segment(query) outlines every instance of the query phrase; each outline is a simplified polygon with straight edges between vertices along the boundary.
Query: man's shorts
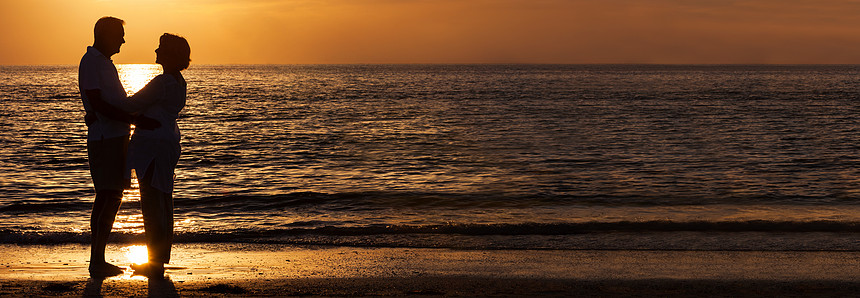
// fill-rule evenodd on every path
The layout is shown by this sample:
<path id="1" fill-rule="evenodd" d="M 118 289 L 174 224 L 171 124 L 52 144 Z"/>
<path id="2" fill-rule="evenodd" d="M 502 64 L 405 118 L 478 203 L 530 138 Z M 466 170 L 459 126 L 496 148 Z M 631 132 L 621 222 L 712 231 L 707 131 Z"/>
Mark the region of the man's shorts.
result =
<path id="1" fill-rule="evenodd" d="M 128 136 L 105 139 L 99 141 L 88 141 L 87 144 L 88 157 L 90 170 L 96 192 L 103 190 L 122 190 L 130 188 L 130 179 L 125 176 L 127 150 L 129 141 Z"/>

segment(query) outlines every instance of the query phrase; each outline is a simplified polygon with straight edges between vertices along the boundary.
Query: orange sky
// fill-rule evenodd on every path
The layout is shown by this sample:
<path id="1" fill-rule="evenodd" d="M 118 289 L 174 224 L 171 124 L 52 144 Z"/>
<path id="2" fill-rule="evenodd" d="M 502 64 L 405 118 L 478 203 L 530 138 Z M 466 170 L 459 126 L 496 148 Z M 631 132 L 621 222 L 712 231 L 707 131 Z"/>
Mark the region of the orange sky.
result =
<path id="1" fill-rule="evenodd" d="M 860 63 L 860 1 L 850 0 L 542 0 L 150 0 L 0 0 L 0 64 L 77 64 L 87 45 L 92 44 L 92 26 L 100 16 L 111 15 L 126 20 L 126 44 L 114 58 L 116 63 L 152 63 L 159 34 L 166 31 L 188 37 L 192 47 L 192 63 L 210 64 L 239 63 L 591 63 Z"/>

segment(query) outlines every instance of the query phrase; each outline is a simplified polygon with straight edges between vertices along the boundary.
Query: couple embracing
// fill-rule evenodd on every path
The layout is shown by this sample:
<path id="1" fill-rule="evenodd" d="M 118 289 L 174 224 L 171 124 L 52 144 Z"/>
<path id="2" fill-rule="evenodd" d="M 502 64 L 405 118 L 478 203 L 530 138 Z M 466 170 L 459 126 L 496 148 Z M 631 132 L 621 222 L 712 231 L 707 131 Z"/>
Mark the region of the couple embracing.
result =
<path id="1" fill-rule="evenodd" d="M 122 268 L 105 261 L 105 250 L 109 235 L 122 201 L 123 190 L 129 188 L 132 168 L 136 173 L 139 181 L 146 242 L 149 256 L 149 263 L 131 266 L 135 273 L 152 277 L 163 277 L 165 263 L 169 263 L 173 234 L 173 204 L 172 195 L 175 169 L 180 155 L 180 135 L 176 120 L 186 101 L 186 82 L 180 72 L 188 67 L 190 60 L 190 47 L 184 38 L 170 34 L 161 35 L 156 54 L 156 62 L 162 66 L 164 73 L 156 77 L 133 96 L 128 96 L 120 81 L 117 70 L 110 57 L 118 52 L 124 41 L 124 21 L 113 17 L 103 17 L 97 21 L 94 30 L 95 40 L 81 60 L 79 68 L 79 86 L 86 114 L 85 120 L 88 127 L 87 141 L 88 161 L 96 193 L 91 218 L 92 241 L 89 271 L 92 277 L 104 277 L 122 274 Z M 130 138 L 130 123 L 135 125 L 134 135 Z"/>

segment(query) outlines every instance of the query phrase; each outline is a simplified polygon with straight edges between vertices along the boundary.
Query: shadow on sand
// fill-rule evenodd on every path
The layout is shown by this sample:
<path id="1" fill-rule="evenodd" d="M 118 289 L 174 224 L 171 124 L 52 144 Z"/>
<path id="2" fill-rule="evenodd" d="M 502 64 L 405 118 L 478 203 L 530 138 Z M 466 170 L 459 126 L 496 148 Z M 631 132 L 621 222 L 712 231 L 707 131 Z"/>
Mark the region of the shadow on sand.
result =
<path id="1" fill-rule="evenodd" d="M 161 278 L 147 278 L 147 296 L 150 297 L 180 297 L 179 296 L 173 282 L 170 280 L 169 276 Z M 83 292 L 83 297 L 103 297 L 102 290 L 105 278 L 89 278 Z"/>

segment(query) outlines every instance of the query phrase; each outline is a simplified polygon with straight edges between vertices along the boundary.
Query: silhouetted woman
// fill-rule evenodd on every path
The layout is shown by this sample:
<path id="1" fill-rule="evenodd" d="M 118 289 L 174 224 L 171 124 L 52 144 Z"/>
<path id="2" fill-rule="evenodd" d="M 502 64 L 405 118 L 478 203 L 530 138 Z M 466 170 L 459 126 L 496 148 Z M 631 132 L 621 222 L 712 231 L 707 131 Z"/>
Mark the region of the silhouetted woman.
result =
<path id="1" fill-rule="evenodd" d="M 173 235 L 173 204 L 172 195 L 174 179 L 174 170 L 180 157 L 180 133 L 176 121 L 186 102 L 186 82 L 181 73 L 190 64 L 190 46 L 185 38 L 165 33 L 160 38 L 159 46 L 156 50 L 156 63 L 162 65 L 163 73 L 152 80 L 143 88 L 121 104 L 120 108 L 128 112 L 142 115 L 156 120 L 161 123 L 160 127 L 153 129 L 136 129 L 129 144 L 128 153 L 128 168 L 136 171 L 140 187 L 141 201 L 149 263 L 131 266 L 135 273 L 152 277 L 163 276 L 164 264 L 169 262 Z"/>

